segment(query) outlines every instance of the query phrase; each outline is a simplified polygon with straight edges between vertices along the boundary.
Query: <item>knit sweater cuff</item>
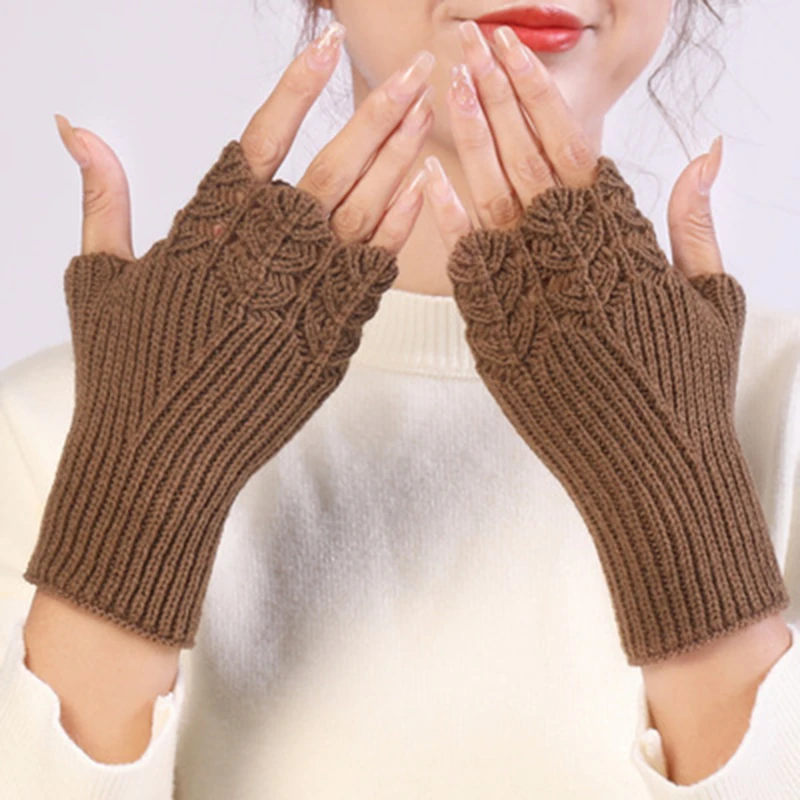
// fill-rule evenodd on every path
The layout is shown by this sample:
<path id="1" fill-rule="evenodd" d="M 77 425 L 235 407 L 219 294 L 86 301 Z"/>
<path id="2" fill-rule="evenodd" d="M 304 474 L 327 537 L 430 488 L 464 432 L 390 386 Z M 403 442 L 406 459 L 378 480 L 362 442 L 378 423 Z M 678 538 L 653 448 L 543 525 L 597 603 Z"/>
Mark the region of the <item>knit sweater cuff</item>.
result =
<path id="1" fill-rule="evenodd" d="M 145 751 L 136 761 L 124 764 L 106 764 L 95 761 L 70 738 L 60 722 L 60 701 L 54 690 L 24 664 L 25 650 L 23 631 L 24 618 L 20 617 L 14 624 L 5 660 L 0 667 L 0 751 L 3 755 L 3 787 L 14 787 L 11 797 L 34 798 L 57 797 L 61 800 L 73 800 L 102 797 L 108 800 L 172 800 L 178 724 L 186 692 L 184 668 L 180 663 L 172 692 L 157 697 L 154 704 L 150 740 Z M 31 767 L 35 762 L 41 767 L 34 771 Z"/>

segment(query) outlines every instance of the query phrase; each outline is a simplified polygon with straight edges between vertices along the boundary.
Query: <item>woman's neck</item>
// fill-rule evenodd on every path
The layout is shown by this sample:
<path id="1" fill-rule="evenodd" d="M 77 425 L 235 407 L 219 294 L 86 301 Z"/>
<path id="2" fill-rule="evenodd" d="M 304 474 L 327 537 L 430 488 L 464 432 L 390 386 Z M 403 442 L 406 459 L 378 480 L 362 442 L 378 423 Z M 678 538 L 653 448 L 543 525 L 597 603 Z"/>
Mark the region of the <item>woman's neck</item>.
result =
<path id="1" fill-rule="evenodd" d="M 452 296 L 452 285 L 447 272 L 447 262 L 448 254 L 436 224 L 430 204 L 426 198 L 410 235 L 398 255 L 398 276 L 392 288 L 429 295 Z M 445 143 L 436 131 L 448 123 L 446 118 L 435 120 L 433 128 L 415 162 L 409 170 L 408 175 L 412 176 L 424 166 L 424 159 L 431 154 L 437 156 L 475 227 L 479 227 L 469 187 L 458 154 L 449 142 Z M 352 67 L 354 95 L 354 107 L 357 108 L 370 91 L 359 71 Z M 599 153 L 601 151 L 603 123 L 602 117 L 594 128 L 585 127 Z"/>

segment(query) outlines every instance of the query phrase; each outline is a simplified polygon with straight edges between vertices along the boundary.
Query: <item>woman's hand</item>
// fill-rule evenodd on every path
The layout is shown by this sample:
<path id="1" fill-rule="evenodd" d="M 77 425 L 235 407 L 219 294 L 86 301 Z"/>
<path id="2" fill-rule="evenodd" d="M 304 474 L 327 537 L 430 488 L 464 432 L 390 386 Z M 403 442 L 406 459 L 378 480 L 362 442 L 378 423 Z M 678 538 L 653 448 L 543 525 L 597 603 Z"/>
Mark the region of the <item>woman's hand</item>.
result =
<path id="1" fill-rule="evenodd" d="M 492 50 L 475 22 L 462 23 L 462 43 L 467 64 L 452 69 L 457 82 L 448 93 L 451 127 L 481 229 L 502 229 L 514 227 L 533 198 L 552 186 L 585 187 L 593 182 L 599 155 L 560 91 L 551 73 L 532 51 L 519 41 L 511 27 L 497 28 Z M 720 168 L 722 144 L 689 163 L 676 183 L 667 209 L 674 265 L 686 275 L 723 272 L 722 259 L 714 231 L 708 191 Z M 459 237 L 475 228 L 436 158 L 428 160 L 432 178 L 426 189 L 442 239 L 450 253 Z M 441 182 L 445 200 L 435 193 L 437 177 Z M 704 191 L 699 182 L 705 167 L 707 181 Z"/>
<path id="2" fill-rule="evenodd" d="M 225 517 L 243 485 L 298 432 L 342 381 L 366 323 L 397 276 L 397 255 L 420 209 L 420 179 L 400 189 L 431 121 L 424 92 L 433 57 L 426 54 L 403 81 L 400 71 L 368 97 L 341 133 L 318 155 L 296 187 L 274 177 L 304 117 L 335 68 L 341 29 L 333 26 L 326 36 L 295 59 L 241 136 L 226 145 L 188 203 L 176 213 L 168 233 L 137 260 L 131 251 L 128 185 L 120 161 L 100 139 L 84 131 L 76 134 L 60 119 L 66 146 L 83 161 L 84 215 L 82 254 L 71 259 L 63 278 L 75 363 L 75 411 L 25 579 L 144 637 L 170 645 L 192 646 Z M 84 153 L 78 150 L 80 136 L 87 138 Z"/>
<path id="3" fill-rule="evenodd" d="M 420 149 L 432 120 L 430 99 L 433 89 L 427 81 L 435 62 L 431 53 L 422 50 L 407 66 L 410 72 L 402 82 L 404 70 L 399 70 L 369 95 L 341 131 L 317 154 L 296 186 L 317 198 L 340 241 L 347 243 L 356 241 L 383 246 L 396 253 L 406 241 L 422 205 L 421 193 L 426 177 L 425 170 L 404 181 Z M 336 23 L 290 63 L 268 98 L 254 114 L 240 137 L 241 149 L 255 178 L 264 182 L 270 181 L 286 156 L 306 115 L 331 77 L 337 62 L 343 27 Z M 66 119 L 57 115 L 58 130 L 66 147 L 81 167 L 83 183 L 83 219 L 82 254 L 108 252 L 125 259 L 133 259 L 130 197 L 125 171 L 116 154 L 99 136 L 85 129 L 72 129 Z"/>
<path id="4" fill-rule="evenodd" d="M 787 607 L 789 600 L 749 468 L 736 435 L 733 410 L 746 303 L 742 286 L 723 270 L 690 185 L 703 159 L 687 168 L 672 197 L 672 225 L 680 234 L 675 249 L 683 269 L 674 269 L 659 246 L 652 223 L 638 210 L 633 193 L 610 158 L 594 154 L 548 74 L 535 61 L 510 79 L 469 50 L 483 93 L 489 92 L 488 115 L 501 142 L 496 145 L 479 105 L 472 101 L 470 115 L 453 114 L 453 131 L 475 201 L 479 226 L 473 229 L 453 192 L 437 214 L 450 251 L 447 268 L 478 372 L 514 428 L 556 477 L 573 500 L 594 539 L 609 588 L 622 643 L 630 665 L 649 664 L 682 654 Z M 521 109 L 529 113 L 540 135 L 540 142 L 526 129 Z M 521 108 L 509 90 L 512 82 L 521 99 Z"/>

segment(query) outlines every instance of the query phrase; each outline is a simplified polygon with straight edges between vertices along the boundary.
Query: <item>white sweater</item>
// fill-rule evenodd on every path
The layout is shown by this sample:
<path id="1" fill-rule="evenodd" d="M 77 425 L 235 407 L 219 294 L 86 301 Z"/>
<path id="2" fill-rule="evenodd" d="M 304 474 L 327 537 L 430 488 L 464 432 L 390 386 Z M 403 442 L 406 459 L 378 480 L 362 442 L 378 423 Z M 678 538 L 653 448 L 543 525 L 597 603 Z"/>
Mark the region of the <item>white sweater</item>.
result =
<path id="1" fill-rule="evenodd" d="M 369 323 L 342 384 L 289 443 L 246 484 L 230 511 L 215 562 L 195 648 L 183 650 L 175 690 L 156 702 L 150 746 L 138 761 L 124 765 L 96 764 L 62 730 L 56 693 L 24 666 L 22 627 L 35 588 L 22 579 L 72 415 L 74 365 L 70 343 L 44 349 L 0 372 L 0 797 L 7 800 L 111 798 L 137 800 L 323 800 L 566 799 L 797 800 L 800 796 L 800 316 L 749 307 L 740 366 L 735 420 L 793 602 L 783 617 L 792 625 L 793 645 L 772 668 L 759 689 L 748 732 L 735 755 L 718 772 L 689 788 L 666 780 L 659 734 L 650 726 L 640 669 L 626 664 L 593 540 L 565 490 L 513 429 L 477 375 L 454 299 L 390 289 Z"/>

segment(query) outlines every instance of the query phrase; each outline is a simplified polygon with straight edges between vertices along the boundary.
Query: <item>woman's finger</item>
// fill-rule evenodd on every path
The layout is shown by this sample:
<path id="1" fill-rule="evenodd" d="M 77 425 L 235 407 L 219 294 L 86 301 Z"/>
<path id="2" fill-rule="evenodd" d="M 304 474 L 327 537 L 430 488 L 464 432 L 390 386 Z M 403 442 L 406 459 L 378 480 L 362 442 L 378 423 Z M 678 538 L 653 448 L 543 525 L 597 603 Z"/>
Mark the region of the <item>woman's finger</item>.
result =
<path id="1" fill-rule="evenodd" d="M 113 151 L 102 139 L 85 129 L 74 129 L 63 115 L 56 115 L 57 127 L 63 143 L 74 159 L 79 160 L 82 177 L 82 235 L 81 254 L 107 252 L 126 260 L 134 260 L 131 225 L 131 206 L 128 182 L 122 165 Z"/>
<path id="2" fill-rule="evenodd" d="M 334 20 L 323 30 L 319 36 L 292 61 L 267 99 L 252 117 L 240 138 L 240 145 L 256 178 L 260 180 L 271 180 L 291 147 L 302 123 L 335 69 L 341 49 L 340 45 L 346 31 L 344 25 Z"/>
<path id="3" fill-rule="evenodd" d="M 542 147 L 524 115 L 513 86 L 506 72 L 497 62 L 479 27 L 473 20 L 461 22 L 459 28 L 464 53 L 478 91 L 480 101 L 496 142 L 501 164 L 523 207 L 528 205 L 533 198 L 556 183 L 549 164 L 542 154 Z"/>
<path id="4" fill-rule="evenodd" d="M 503 25 L 495 30 L 494 37 L 498 52 L 511 79 L 522 106 L 531 118 L 549 161 L 558 177 L 565 186 L 576 187 L 588 186 L 593 182 L 599 155 L 560 91 L 551 73 L 534 53 L 520 41 L 511 27 Z"/>
<path id="5" fill-rule="evenodd" d="M 440 162 L 436 156 L 428 156 L 424 163 L 429 175 L 428 179 L 425 184 L 425 194 L 431 204 L 434 220 L 446 248 L 447 254 L 451 253 L 458 239 L 474 229 L 467 213 Z"/>
<path id="6" fill-rule="evenodd" d="M 409 68 L 403 72 L 399 70 L 367 96 L 344 127 L 316 156 L 297 185 L 314 195 L 328 213 L 332 212 L 349 192 L 371 162 L 375 154 L 401 121 L 427 81 L 435 64 L 435 56 L 427 50 L 419 52 Z"/>
<path id="7" fill-rule="evenodd" d="M 371 235 L 380 221 L 398 187 L 413 165 L 423 145 L 426 133 L 430 130 L 433 114 L 430 100 L 433 90 L 432 86 L 427 88 L 410 109 L 397 129 L 386 142 L 366 171 L 346 198 L 335 210 L 330 218 L 330 223 L 340 240 L 344 243 L 359 241 Z"/>
<path id="8" fill-rule="evenodd" d="M 476 214 L 482 227 L 489 229 L 501 229 L 513 227 L 521 217 L 522 209 L 515 191 L 509 183 L 500 162 L 493 133 L 483 112 L 469 68 L 464 62 L 453 65 L 451 72 L 451 82 L 448 92 L 452 134 L 469 188 Z"/>
<path id="9" fill-rule="evenodd" d="M 383 246 L 398 255 L 407 240 L 422 208 L 424 200 L 423 187 L 428 178 L 427 170 L 423 168 L 400 190 L 381 220 L 368 244 L 375 246 Z"/>

